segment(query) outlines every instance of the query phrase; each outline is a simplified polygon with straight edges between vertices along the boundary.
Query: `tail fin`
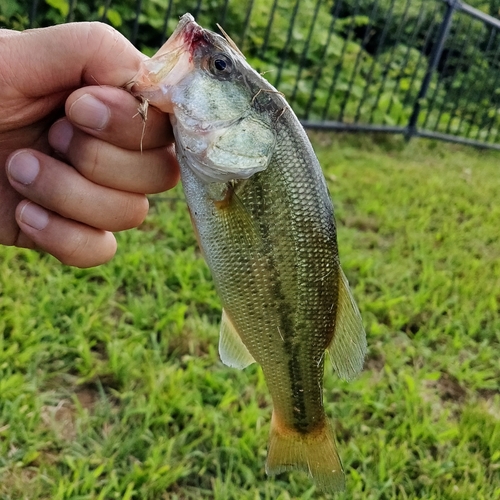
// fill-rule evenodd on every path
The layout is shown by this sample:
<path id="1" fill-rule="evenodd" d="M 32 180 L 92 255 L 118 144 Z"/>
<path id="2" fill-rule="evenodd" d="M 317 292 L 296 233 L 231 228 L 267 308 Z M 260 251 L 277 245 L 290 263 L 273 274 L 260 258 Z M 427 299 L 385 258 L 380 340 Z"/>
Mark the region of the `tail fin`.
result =
<path id="1" fill-rule="evenodd" d="M 331 426 L 325 419 L 324 427 L 307 434 L 302 434 L 292 429 L 287 428 L 280 423 L 273 411 L 266 467 L 266 473 L 271 475 L 290 470 L 302 470 L 309 473 L 321 491 L 342 491 L 345 487 L 344 472 L 337 450 Z"/>

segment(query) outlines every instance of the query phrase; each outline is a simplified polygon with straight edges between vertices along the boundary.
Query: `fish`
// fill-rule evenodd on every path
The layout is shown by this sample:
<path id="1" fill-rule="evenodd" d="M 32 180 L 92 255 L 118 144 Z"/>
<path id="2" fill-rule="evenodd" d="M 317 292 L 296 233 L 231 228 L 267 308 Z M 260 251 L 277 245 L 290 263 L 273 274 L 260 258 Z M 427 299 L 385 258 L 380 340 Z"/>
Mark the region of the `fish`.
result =
<path id="1" fill-rule="evenodd" d="M 323 380 L 326 351 L 339 378 L 350 380 L 362 370 L 367 344 L 360 313 L 340 265 L 333 206 L 321 168 L 305 131 L 283 95 L 250 66 L 236 45 L 227 35 L 221 36 L 198 25 L 190 14 L 184 14 L 168 40 L 152 58 L 144 61 L 130 88 L 131 92 L 145 102 L 170 115 L 183 188 L 198 241 L 211 273 L 223 307 L 219 343 L 220 361 L 239 370 L 255 362 L 260 363 L 273 403 L 266 467 L 267 475 L 301 469 L 311 476 L 321 491 L 339 491 L 345 488 L 344 470 L 337 449 L 332 426 L 325 413 L 323 401 Z"/>

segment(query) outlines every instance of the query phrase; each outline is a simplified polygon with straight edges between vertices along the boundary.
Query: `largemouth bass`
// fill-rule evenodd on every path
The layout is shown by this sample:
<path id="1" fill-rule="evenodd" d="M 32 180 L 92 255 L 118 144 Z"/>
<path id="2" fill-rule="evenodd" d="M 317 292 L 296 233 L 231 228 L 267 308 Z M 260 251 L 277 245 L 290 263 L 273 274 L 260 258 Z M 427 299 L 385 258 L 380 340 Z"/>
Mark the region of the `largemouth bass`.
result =
<path id="1" fill-rule="evenodd" d="M 199 26 L 189 13 L 181 18 L 174 33 L 154 57 L 144 63 L 132 86 L 132 92 L 171 116 L 183 187 L 200 246 L 210 269 L 223 305 L 219 347 L 221 360 L 230 367 L 243 368 L 255 361 L 261 365 L 274 404 L 266 468 L 268 475 L 298 468 L 310 473 L 320 489 L 332 491 L 344 489 L 344 477 L 332 430 L 324 411 L 322 386 L 325 350 L 329 349 L 333 365 L 340 378 L 351 379 L 361 370 L 366 349 L 366 339 L 359 312 L 339 263 L 333 208 L 320 166 L 303 128 L 282 95 L 251 67 L 233 42 Z"/>

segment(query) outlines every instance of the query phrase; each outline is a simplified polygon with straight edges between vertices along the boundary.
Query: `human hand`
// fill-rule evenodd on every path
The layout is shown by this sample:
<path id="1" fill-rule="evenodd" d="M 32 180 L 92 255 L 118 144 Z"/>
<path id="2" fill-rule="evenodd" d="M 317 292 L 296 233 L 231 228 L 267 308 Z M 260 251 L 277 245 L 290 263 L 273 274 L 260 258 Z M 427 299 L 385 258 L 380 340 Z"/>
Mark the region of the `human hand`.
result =
<path id="1" fill-rule="evenodd" d="M 6 164 L 6 169 L 0 168 L 0 244 L 46 250 L 65 264 L 87 267 L 107 262 L 116 252 L 116 242 L 112 232 L 137 226 L 143 221 L 149 207 L 145 193 L 161 192 L 174 186 L 178 180 L 178 168 L 172 146 L 173 140 L 170 125 L 166 116 L 150 108 L 141 152 L 142 120 L 136 117 L 138 102 L 126 91 L 117 87 L 126 85 L 136 74 L 143 56 L 120 34 L 108 26 L 100 23 L 75 23 L 17 33 L 0 29 L 0 167 Z"/>

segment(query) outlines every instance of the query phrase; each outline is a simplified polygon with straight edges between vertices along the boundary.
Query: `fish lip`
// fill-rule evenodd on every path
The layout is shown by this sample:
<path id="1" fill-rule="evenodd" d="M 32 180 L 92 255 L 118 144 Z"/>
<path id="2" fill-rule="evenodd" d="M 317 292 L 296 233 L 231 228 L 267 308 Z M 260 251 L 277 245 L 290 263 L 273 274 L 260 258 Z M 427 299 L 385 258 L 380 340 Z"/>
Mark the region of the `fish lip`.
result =
<path id="1" fill-rule="evenodd" d="M 192 64 L 193 54 L 196 48 L 200 43 L 207 42 L 206 30 L 197 24 L 191 14 L 186 13 L 181 18 L 176 28 L 167 41 L 152 58 L 143 62 L 139 71 L 131 83 L 126 87 L 134 96 L 149 100 L 155 106 L 155 101 L 162 102 L 164 106 L 159 106 L 163 111 L 172 113 L 173 109 L 169 101 L 168 94 L 169 89 L 180 81 L 187 73 L 187 67 Z"/>
<path id="2" fill-rule="evenodd" d="M 174 31 L 163 46 L 158 51 L 153 57 L 153 60 L 169 53 L 180 49 L 187 50 L 192 54 L 194 49 L 193 44 L 196 45 L 197 41 L 203 38 L 204 29 L 196 23 L 194 18 L 191 14 L 187 13 L 180 18 L 179 22 Z"/>

